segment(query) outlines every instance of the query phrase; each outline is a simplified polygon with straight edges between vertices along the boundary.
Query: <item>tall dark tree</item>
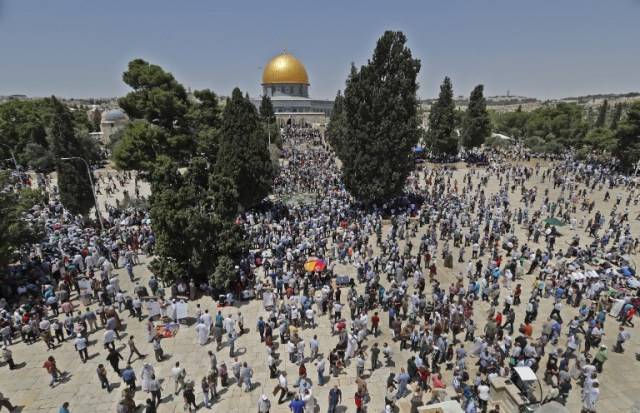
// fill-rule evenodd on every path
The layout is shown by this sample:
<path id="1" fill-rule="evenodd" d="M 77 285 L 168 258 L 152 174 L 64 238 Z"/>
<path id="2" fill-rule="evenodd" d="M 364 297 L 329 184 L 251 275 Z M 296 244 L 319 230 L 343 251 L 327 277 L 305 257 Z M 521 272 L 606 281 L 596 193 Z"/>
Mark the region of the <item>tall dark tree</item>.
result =
<path id="1" fill-rule="evenodd" d="M 614 131 L 618 128 L 618 126 L 619 122 L 622 116 L 623 106 L 622 102 L 619 102 L 615 104 L 613 112 L 611 118 L 610 129 Z"/>
<path id="2" fill-rule="evenodd" d="M 236 87 L 224 109 L 219 139 L 219 145 L 215 170 L 217 174 L 230 178 L 237 188 L 240 204 L 245 208 L 249 208 L 260 202 L 270 193 L 275 173 L 274 167 L 271 161 L 264 129 L 260 126 L 260 120 L 255 107 L 247 98 L 243 97 L 242 92 Z"/>
<path id="3" fill-rule="evenodd" d="M 608 110 L 608 103 L 607 99 L 605 99 L 599 108 L 598 115 L 594 125 L 595 128 L 599 128 L 604 127 Z"/>
<path id="4" fill-rule="evenodd" d="M 344 97 L 339 90 L 334 101 L 331 115 L 326 132 L 327 139 L 339 158 L 341 155 L 341 145 L 346 137 L 346 114 L 344 110 Z"/>
<path id="5" fill-rule="evenodd" d="M 445 77 L 440 89 L 438 100 L 432 105 L 429 117 L 429 128 L 427 134 L 427 141 L 433 151 L 438 154 L 455 155 L 458 151 L 458 137 L 455 130 L 455 104 L 453 98 L 453 91 L 452 84 L 449 77 Z"/>
<path id="6" fill-rule="evenodd" d="M 344 110 L 346 117 L 346 123 L 343 140 L 349 144 L 338 144 L 339 155 L 342 163 L 345 186 L 356 199 L 368 203 L 387 200 L 401 193 L 404 187 L 406 179 L 413 166 L 411 156 L 412 148 L 417 144 L 419 136 L 416 93 L 418 86 L 416 78 L 421 66 L 420 61 L 412 57 L 411 50 L 406 46 L 407 38 L 402 32 L 386 31 L 378 41 L 371 59 L 358 70 L 353 68 L 347 81 L 344 97 Z"/>
<path id="7" fill-rule="evenodd" d="M 62 204 L 72 213 L 86 216 L 94 204 L 93 192 L 85 163 L 79 159 L 62 160 L 61 158 L 85 157 L 81 140 L 76 135 L 70 111 L 56 98 L 52 96 L 51 101 L 53 109 L 53 115 L 50 135 L 55 156 L 58 185 Z"/>
<path id="8" fill-rule="evenodd" d="M 614 154 L 619 158 L 622 169 L 629 171 L 633 169 L 640 158 L 640 101 L 635 101 L 628 108 L 625 119 L 620 123 L 616 133 L 617 141 L 617 146 Z"/>
<path id="9" fill-rule="evenodd" d="M 483 85 L 479 85 L 475 87 L 471 93 L 468 106 L 463 121 L 462 143 L 467 148 L 480 147 L 484 142 L 491 134 L 491 120 L 486 108 L 486 100 L 483 95 Z"/>
<path id="10" fill-rule="evenodd" d="M 260 117 L 265 121 L 272 124 L 275 120 L 275 114 L 273 105 L 270 97 L 266 95 L 263 95 L 262 98 L 259 110 Z"/>

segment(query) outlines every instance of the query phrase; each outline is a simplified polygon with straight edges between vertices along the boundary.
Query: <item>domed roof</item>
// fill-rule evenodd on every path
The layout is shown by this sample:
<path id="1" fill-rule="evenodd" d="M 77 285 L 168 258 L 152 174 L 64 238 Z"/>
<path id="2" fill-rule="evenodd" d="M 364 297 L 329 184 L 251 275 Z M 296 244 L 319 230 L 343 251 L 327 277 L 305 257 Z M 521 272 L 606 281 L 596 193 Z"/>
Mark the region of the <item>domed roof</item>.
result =
<path id="1" fill-rule="evenodd" d="M 112 109 L 104 112 L 103 111 L 102 118 L 102 122 L 114 122 L 126 120 L 126 116 L 121 110 L 117 109 Z"/>
<path id="2" fill-rule="evenodd" d="M 286 52 L 283 52 L 270 60 L 264 68 L 262 79 L 262 84 L 300 84 L 309 85 L 309 79 L 304 65 L 296 58 L 292 55 Z"/>

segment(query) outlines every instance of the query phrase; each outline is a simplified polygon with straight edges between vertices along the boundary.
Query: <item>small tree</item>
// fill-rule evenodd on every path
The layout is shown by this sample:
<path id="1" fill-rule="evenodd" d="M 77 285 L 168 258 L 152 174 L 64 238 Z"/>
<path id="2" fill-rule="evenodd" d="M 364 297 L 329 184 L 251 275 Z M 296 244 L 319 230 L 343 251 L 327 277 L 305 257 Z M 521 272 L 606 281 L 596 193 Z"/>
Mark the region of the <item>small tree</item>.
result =
<path id="1" fill-rule="evenodd" d="M 640 158 L 640 101 L 635 101 L 630 105 L 625 118 L 620 124 L 616 132 L 617 144 L 615 154 L 620 161 L 623 169 L 630 171 Z"/>

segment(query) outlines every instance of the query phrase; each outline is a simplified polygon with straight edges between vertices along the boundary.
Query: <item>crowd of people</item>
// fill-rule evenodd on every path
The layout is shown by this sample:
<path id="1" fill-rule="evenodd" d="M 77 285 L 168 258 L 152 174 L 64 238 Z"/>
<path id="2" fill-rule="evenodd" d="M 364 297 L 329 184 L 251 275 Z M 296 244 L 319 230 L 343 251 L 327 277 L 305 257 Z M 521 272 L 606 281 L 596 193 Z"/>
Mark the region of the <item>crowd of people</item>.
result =
<path id="1" fill-rule="evenodd" d="M 342 184 L 336 158 L 318 130 L 289 128 L 283 131 L 283 157 L 274 186 L 276 200 L 238 216 L 252 247 L 249 255 L 238 264 L 236 288 L 220 301 L 227 305 L 253 297 L 262 301 L 261 316 L 247 323 L 242 312 L 195 307 L 193 334 L 199 345 L 208 346 L 208 372 L 199 378 L 181 366 L 178 354 L 171 372 L 175 395 L 182 394 L 186 410 L 198 409 L 197 394 L 208 408 L 218 403 L 220 388 L 235 384 L 247 392 L 255 392 L 254 370 L 233 345 L 240 335 L 253 334 L 254 343 L 263 347 L 271 383 L 262 383 L 257 412 L 268 413 L 273 403 L 286 404 L 295 413 L 314 412 L 317 407 L 332 413 L 351 396 L 357 413 L 379 404 L 385 413 L 399 411 L 402 399 L 409 399 L 411 408 L 455 398 L 467 413 L 500 411 L 489 396 L 492 379 L 516 379 L 516 367 L 528 367 L 544 378 L 546 392 L 522 394 L 532 403 L 565 402 L 578 391 L 584 412 L 596 412 L 600 393 L 599 379 L 609 357 L 632 357 L 610 354 L 602 336 L 616 336 L 615 353 L 622 353 L 629 338 L 638 301 L 632 258 L 640 242 L 630 225 L 630 210 L 640 198 L 635 181 L 604 166 L 580 162 L 568 156 L 549 167 L 509 158 L 508 153 L 492 154 L 489 166 L 461 171 L 440 167 L 417 169 L 407 180 L 405 195 L 384 205 L 365 207 L 355 203 Z M 134 276 L 139 254 L 152 255 L 155 239 L 146 210 L 108 208 L 108 231 L 101 233 L 65 211 L 59 202 L 32 208 L 31 217 L 46 223 L 47 241 L 33 247 L 2 285 L 0 332 L 4 341 L 3 357 L 10 369 L 16 368 L 11 349 L 18 340 L 30 345 L 41 340 L 54 355 L 56 348 L 70 341 L 84 364 L 87 360 L 90 336 L 100 331 L 108 363 L 126 385 L 116 411 L 133 412 L 138 382 L 148 395 L 144 411 L 154 413 L 162 401 L 163 386 L 146 354 L 141 353 L 132 334 L 127 337 L 128 359 L 123 369 L 119 363 L 125 360 L 114 344 L 120 337 L 128 310 L 128 323 L 145 323 L 146 340 L 158 363 L 165 363 L 157 319 L 181 323 L 176 298 L 195 299 L 212 286 L 184 282 L 171 286 L 170 299 L 153 276 L 145 285 Z M 51 354 L 43 362 L 53 387 L 69 378 Z M 356 377 L 355 393 L 344 396 L 338 378 L 345 372 Z M 386 374 L 385 394 L 369 391 L 371 376 Z M 102 387 L 110 392 L 113 387 L 104 364 L 99 364 L 96 372 Z M 114 269 L 124 267 L 135 288 L 125 292 Z M 143 321 L 149 297 L 158 297 L 160 313 Z M 315 334 L 318 324 L 330 324 L 331 337 Z M 598 211 L 594 197 L 603 192 L 607 210 Z M 297 377 L 290 378 L 282 365 L 296 365 Z M 318 389 L 330 387 L 326 400 L 317 399 Z M 142 368 L 137 375 L 131 363 L 141 359 Z M 228 365 L 220 353 L 225 346 L 228 350 Z M 112 178 L 102 183 L 113 192 Z M 78 312 L 77 299 L 86 306 Z"/>

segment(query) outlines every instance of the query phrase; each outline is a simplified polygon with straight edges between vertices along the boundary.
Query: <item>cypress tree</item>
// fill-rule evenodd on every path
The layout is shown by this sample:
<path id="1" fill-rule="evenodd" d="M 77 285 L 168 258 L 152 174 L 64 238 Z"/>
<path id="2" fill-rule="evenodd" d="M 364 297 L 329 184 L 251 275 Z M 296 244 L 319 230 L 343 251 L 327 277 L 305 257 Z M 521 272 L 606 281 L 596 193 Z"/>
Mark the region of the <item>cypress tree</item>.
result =
<path id="1" fill-rule="evenodd" d="M 613 113 L 612 114 L 611 118 L 610 129 L 615 131 L 618 127 L 618 125 L 622 115 L 623 105 L 621 102 L 615 104 Z"/>
<path id="2" fill-rule="evenodd" d="M 483 85 L 477 85 L 470 94 L 469 104 L 463 122 L 462 129 L 463 127 L 462 141 L 463 145 L 467 148 L 479 147 L 483 144 L 486 138 L 490 136 L 491 132 L 491 121 L 486 108 L 486 101 L 483 95 Z"/>
<path id="3" fill-rule="evenodd" d="M 604 127 L 606 119 L 606 117 L 608 109 L 608 101 L 605 99 L 599 109 L 598 115 L 596 121 L 594 125 L 595 128 L 599 128 Z"/>
<path id="4" fill-rule="evenodd" d="M 407 177 L 413 166 L 411 155 L 412 148 L 417 144 L 419 135 L 416 92 L 418 87 L 416 77 L 420 69 L 420 61 L 413 58 L 410 50 L 406 45 L 406 36 L 401 32 L 386 31 L 378 41 L 371 59 L 357 71 L 354 67 L 347 81 L 344 97 L 344 110 L 346 117 L 344 140 L 345 144 L 338 144 L 339 153 L 343 166 L 343 174 L 346 187 L 355 198 L 368 204 L 389 199 L 401 193 Z"/>
<path id="5" fill-rule="evenodd" d="M 453 100 L 453 89 L 449 77 L 445 77 L 440 89 L 438 100 L 432 105 L 429 117 L 429 128 L 427 134 L 427 139 L 433 151 L 437 154 L 455 155 L 458 151 L 458 138 L 455 131 L 455 104 Z"/>
<path id="6" fill-rule="evenodd" d="M 225 108 L 223 113 L 215 171 L 222 176 L 230 178 L 234 183 L 238 192 L 240 204 L 245 208 L 249 208 L 260 202 L 270 193 L 275 173 L 274 167 L 271 161 L 264 129 L 260 125 L 259 117 L 255 107 L 248 99 L 244 97 L 239 89 L 235 88 Z"/>
<path id="7" fill-rule="evenodd" d="M 340 158 L 341 155 L 341 145 L 345 138 L 346 115 L 344 111 L 344 97 L 339 90 L 334 101 L 331 117 L 326 131 L 326 135 L 329 143 Z"/>
<path id="8" fill-rule="evenodd" d="M 56 161 L 57 181 L 62 204 L 72 213 L 86 216 L 94 205 L 93 190 L 90 183 L 87 169 L 83 161 L 77 159 L 61 160 L 62 157 L 84 157 L 82 150 L 83 146 L 74 129 L 71 112 L 59 101 L 53 96 L 51 102 L 53 113 L 51 131 L 51 138 L 53 145 L 53 150 Z"/>
<path id="9" fill-rule="evenodd" d="M 262 98 L 259 110 L 260 115 L 262 119 L 270 124 L 275 120 L 275 114 L 272 102 L 270 97 L 265 94 Z"/>

